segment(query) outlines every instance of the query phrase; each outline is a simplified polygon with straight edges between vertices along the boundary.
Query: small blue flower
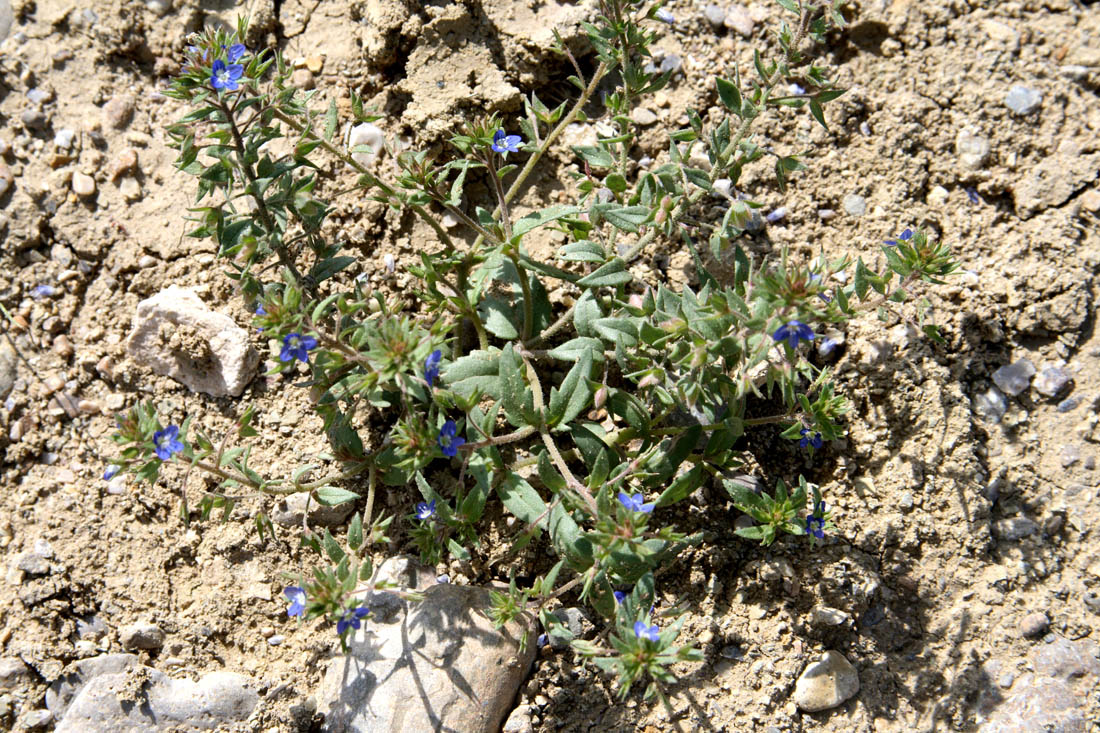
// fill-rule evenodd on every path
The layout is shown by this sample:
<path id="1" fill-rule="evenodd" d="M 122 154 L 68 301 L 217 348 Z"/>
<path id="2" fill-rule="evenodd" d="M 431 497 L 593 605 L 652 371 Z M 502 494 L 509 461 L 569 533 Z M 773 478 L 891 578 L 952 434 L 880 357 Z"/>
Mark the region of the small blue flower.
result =
<path id="1" fill-rule="evenodd" d="M 889 246 L 898 246 L 901 242 L 905 242 L 911 239 L 913 235 L 913 232 L 910 228 L 906 228 L 901 234 L 897 236 L 897 239 L 885 240 L 885 244 Z"/>
<path id="2" fill-rule="evenodd" d="M 287 610 L 288 616 L 301 616 L 304 614 L 307 597 L 305 591 L 302 587 L 292 586 L 284 588 L 283 595 L 290 601 L 290 605 Z"/>
<path id="3" fill-rule="evenodd" d="M 806 532 L 819 540 L 824 538 L 824 529 L 825 521 L 823 517 L 811 516 L 806 518 Z"/>
<path id="4" fill-rule="evenodd" d="M 308 351 L 316 347 L 318 341 L 314 338 L 309 336 L 303 336 L 298 333 L 292 333 L 284 337 L 284 344 L 279 357 L 280 361 L 286 362 L 291 361 L 296 358 L 303 362 L 308 362 Z"/>
<path id="5" fill-rule="evenodd" d="M 170 424 L 167 428 L 155 432 L 153 436 L 154 451 L 158 458 L 163 461 L 169 460 L 173 454 L 181 451 L 185 448 L 178 438 L 179 432 L 179 427 Z"/>
<path id="6" fill-rule="evenodd" d="M 535 644 L 539 647 L 544 647 L 549 644 L 549 638 L 547 634 L 543 633 L 538 636 Z"/>
<path id="7" fill-rule="evenodd" d="M 627 593 L 623 591 L 613 591 L 613 595 L 616 603 L 621 605 L 625 600 L 627 596 Z"/>
<path id="8" fill-rule="evenodd" d="M 219 90 L 235 91 L 239 88 L 238 81 L 243 74 L 243 66 L 239 64 L 231 64 L 227 65 L 220 59 L 216 59 L 213 64 L 210 82 L 214 89 Z"/>
<path id="9" fill-rule="evenodd" d="M 505 155 L 510 152 L 514 153 L 519 152 L 519 145 L 523 142 L 521 137 L 517 135 L 507 135 L 503 129 L 499 129 L 494 133 L 493 142 L 491 146 L 492 150 Z"/>
<path id="10" fill-rule="evenodd" d="M 227 51 L 227 58 L 230 63 L 235 63 L 248 52 L 246 48 L 243 44 L 238 43 L 230 46 Z"/>
<path id="11" fill-rule="evenodd" d="M 453 457 L 457 455 L 458 448 L 466 442 L 464 438 L 456 436 L 457 430 L 456 423 L 452 420 L 447 420 L 441 428 L 438 435 L 437 441 L 444 455 L 449 457 Z"/>
<path id="12" fill-rule="evenodd" d="M 655 507 L 655 503 L 643 503 L 643 495 L 640 493 L 635 493 L 632 495 L 628 495 L 624 492 L 620 491 L 618 494 L 618 498 L 621 504 L 629 510 L 644 513 L 651 513 Z"/>
<path id="13" fill-rule="evenodd" d="M 659 640 L 659 629 L 657 625 L 648 626 L 642 621 L 637 621 L 634 625 L 634 631 L 636 638 L 655 642 Z"/>
<path id="14" fill-rule="evenodd" d="M 811 327 L 797 320 L 791 320 L 777 329 L 773 334 L 773 338 L 776 342 L 787 341 L 789 347 L 793 350 L 797 349 L 800 340 L 812 341 L 815 336 Z"/>
<path id="15" fill-rule="evenodd" d="M 427 520 L 434 516 L 436 511 L 436 500 L 433 499 L 429 502 L 421 502 L 416 505 L 416 517 L 421 520 Z"/>
<path id="16" fill-rule="evenodd" d="M 120 466 L 115 465 L 108 466 L 103 475 L 103 480 L 109 481 L 113 478 L 118 474 L 120 470 Z"/>
<path id="17" fill-rule="evenodd" d="M 337 622 L 337 628 L 338 634 L 342 635 L 347 631 L 349 627 L 358 630 L 361 626 L 361 620 L 367 617 L 370 612 L 368 607 L 362 606 L 347 610 Z"/>
<path id="18" fill-rule="evenodd" d="M 255 310 L 254 311 L 255 315 L 259 316 L 263 316 L 268 315 L 262 303 L 258 302 L 255 306 Z"/>
<path id="19" fill-rule="evenodd" d="M 425 379 L 429 388 L 433 387 L 434 382 L 439 376 L 440 371 L 439 366 L 442 359 L 442 350 L 436 349 L 429 355 L 425 361 L 425 368 L 424 373 Z"/>
<path id="20" fill-rule="evenodd" d="M 801 438 L 799 442 L 800 447 L 805 448 L 810 445 L 815 449 L 820 449 L 823 445 L 823 439 L 820 432 L 815 432 L 811 435 L 810 430 L 806 428 L 802 428 L 800 432 Z"/>

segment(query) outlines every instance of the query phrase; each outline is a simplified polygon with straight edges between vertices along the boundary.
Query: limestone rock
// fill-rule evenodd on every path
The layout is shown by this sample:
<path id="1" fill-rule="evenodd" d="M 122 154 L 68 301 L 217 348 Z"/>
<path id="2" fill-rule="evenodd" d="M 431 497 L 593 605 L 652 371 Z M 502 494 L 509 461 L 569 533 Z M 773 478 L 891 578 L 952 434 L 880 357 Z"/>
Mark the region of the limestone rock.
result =
<path id="1" fill-rule="evenodd" d="M 164 645 L 165 633 L 156 624 L 145 623 L 135 623 L 120 629 L 120 641 L 123 647 L 128 650 L 149 649 L 159 649 Z"/>
<path id="2" fill-rule="evenodd" d="M 331 660 L 318 694 L 319 711 L 325 714 L 324 730 L 335 732 L 459 730 L 467 733 L 498 732 L 535 654 L 532 619 L 510 623 L 498 632 L 486 614 L 491 602 L 487 589 L 438 583 L 426 589 L 421 603 L 406 604 L 391 594 L 383 594 L 401 604 L 402 610 L 388 618 L 372 618 L 350 639 L 350 651 Z M 523 633 L 529 634 L 525 651 L 519 651 L 519 643 Z"/>
<path id="3" fill-rule="evenodd" d="M 128 351 L 135 361 L 160 374 L 176 379 L 192 390 L 218 397 L 239 395 L 254 376 L 259 363 L 259 356 L 250 344 L 248 331 L 238 326 L 231 318 L 208 308 L 193 291 L 174 285 L 139 303 L 128 345 Z"/>
<path id="4" fill-rule="evenodd" d="M 1061 205 L 1097 178 L 1100 167 L 1100 154 L 1081 154 L 1073 144 L 1061 147 L 1058 152 L 1044 159 L 1024 173 L 1011 187 L 1017 211 L 1024 218 L 1028 218 L 1043 210 Z"/>
<path id="5" fill-rule="evenodd" d="M 816 712 L 836 707 L 856 694 L 860 686 L 856 671 L 844 656 L 835 651 L 827 651 L 819 661 L 809 664 L 796 683 L 793 698 L 800 709 L 806 712 Z"/>

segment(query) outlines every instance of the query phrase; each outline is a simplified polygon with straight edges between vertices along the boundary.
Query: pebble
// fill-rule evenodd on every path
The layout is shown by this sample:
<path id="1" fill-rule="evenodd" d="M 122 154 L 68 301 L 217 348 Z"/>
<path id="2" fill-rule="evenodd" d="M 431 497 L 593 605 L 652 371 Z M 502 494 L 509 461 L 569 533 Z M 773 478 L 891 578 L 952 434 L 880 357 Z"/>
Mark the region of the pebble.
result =
<path id="1" fill-rule="evenodd" d="M 53 720 L 52 713 L 46 709 L 31 710 L 23 714 L 20 718 L 20 726 L 27 730 L 33 730 L 45 727 Z"/>
<path id="2" fill-rule="evenodd" d="M 658 119 L 656 114 L 647 108 L 643 107 L 635 107 L 631 113 L 631 119 L 640 126 L 645 127 L 654 124 Z"/>
<path id="3" fill-rule="evenodd" d="M 65 128 L 58 131 L 55 135 L 53 143 L 60 149 L 67 150 L 71 149 L 75 140 L 76 132 L 71 129 Z"/>
<path id="4" fill-rule="evenodd" d="M 843 655 L 835 651 L 828 651 L 819 660 L 808 665 L 796 682 L 793 699 L 799 708 L 806 712 L 816 712 L 833 708 L 854 696 L 859 691 L 860 685 L 857 672 Z"/>
<path id="5" fill-rule="evenodd" d="M 36 130 L 44 128 L 47 123 L 47 118 L 43 111 L 35 107 L 29 107 L 20 112 L 20 118 L 24 126 L 29 129 Z"/>
<path id="6" fill-rule="evenodd" d="M 1043 635 L 1048 629 L 1050 625 L 1050 621 L 1044 612 L 1040 611 L 1035 611 L 1024 616 L 1020 621 L 1018 627 L 1021 635 L 1026 638 L 1033 638 Z"/>
<path id="7" fill-rule="evenodd" d="M 16 564 L 18 569 L 29 575 L 34 576 L 45 575 L 49 573 L 50 567 L 47 556 L 36 551 L 23 553 L 19 556 Z"/>
<path id="8" fill-rule="evenodd" d="M 768 223 L 776 223 L 783 220 L 787 216 L 788 212 L 787 207 L 781 206 L 766 214 L 765 218 Z"/>
<path id="9" fill-rule="evenodd" d="M 320 73 L 324 64 L 324 57 L 320 55 L 314 55 L 305 58 L 305 68 L 314 74 Z"/>
<path id="10" fill-rule="evenodd" d="M 80 172 L 74 172 L 72 177 L 71 186 L 74 193 L 83 198 L 91 196 L 96 193 L 96 186 L 95 181 L 92 177 Z"/>
<path id="11" fill-rule="evenodd" d="M 13 19 L 13 15 L 10 0 L 0 0 L 0 41 L 3 41 L 7 36 L 11 27 Z"/>
<path id="12" fill-rule="evenodd" d="M 114 161 L 109 169 L 109 177 L 111 181 L 115 181 L 120 177 L 132 171 L 137 167 L 138 161 L 138 155 L 136 149 L 131 147 L 122 151 Z"/>
<path id="13" fill-rule="evenodd" d="M 139 182 L 135 179 L 130 177 L 125 177 L 119 185 L 119 191 L 128 202 L 132 202 L 139 201 L 143 195 L 143 190 Z"/>
<path id="14" fill-rule="evenodd" d="M 867 204 L 866 199 L 862 196 L 853 193 L 845 196 L 842 203 L 845 212 L 852 216 L 859 217 L 863 216 L 866 212 Z"/>
<path id="15" fill-rule="evenodd" d="M 981 168 L 987 160 L 990 150 L 990 144 L 988 139 L 970 128 L 964 127 L 956 136 L 956 154 L 961 165 L 965 168 L 971 170 L 976 170 Z"/>
<path id="16" fill-rule="evenodd" d="M 714 29 L 719 29 L 723 27 L 726 15 L 726 12 L 719 6 L 711 4 L 706 6 L 703 11 L 706 19 Z"/>
<path id="17" fill-rule="evenodd" d="M 294 71 L 291 77 L 291 85 L 297 88 L 306 91 L 314 89 L 315 85 L 314 74 L 308 69 L 302 68 Z"/>
<path id="18" fill-rule="evenodd" d="M 159 649 L 164 645 L 165 634 L 157 625 L 148 623 L 136 623 L 122 628 L 119 633 L 120 642 L 126 650 L 152 649 Z"/>
<path id="19" fill-rule="evenodd" d="M 742 36 L 748 38 L 753 34 L 755 22 L 745 7 L 741 5 L 733 5 L 727 11 L 723 22 L 725 27 L 737 32 Z"/>
<path id="20" fill-rule="evenodd" d="M 1068 468 L 1076 463 L 1080 458 L 1080 449 L 1074 445 L 1066 445 L 1062 447 L 1060 455 L 1060 461 L 1063 468 Z"/>
<path id="21" fill-rule="evenodd" d="M 1005 97 L 1004 103 L 1008 107 L 1016 114 L 1021 116 L 1029 114 L 1033 111 L 1041 104 L 1043 97 L 1042 92 L 1022 85 L 1015 85 L 1010 88 Z"/>
<path id="22" fill-rule="evenodd" d="M 14 177 L 9 167 L 2 161 L 0 161 L 0 198 L 7 193 L 14 183 Z"/>
<path id="23" fill-rule="evenodd" d="M 712 188 L 715 192 L 724 197 L 731 197 L 732 185 L 731 179 L 727 178 L 721 178 L 716 180 L 712 184 Z"/>
<path id="24" fill-rule="evenodd" d="M 1041 394 L 1047 397 L 1054 398 L 1059 394 L 1069 385 L 1073 378 L 1070 372 L 1063 367 L 1055 366 L 1046 366 L 1033 379 L 1032 386 Z"/>
<path id="25" fill-rule="evenodd" d="M 310 500 L 307 492 L 301 492 L 288 496 L 277 503 L 271 513 L 272 519 L 278 524 L 289 527 L 300 527 L 307 504 L 309 505 L 309 524 L 313 526 L 326 527 L 334 527 L 343 523 L 355 508 L 355 502 L 347 502 L 334 506 L 323 506 L 315 499 Z"/>
<path id="26" fill-rule="evenodd" d="M 568 628 L 574 638 L 583 638 L 592 625 L 581 609 L 574 607 L 566 607 L 550 612 Z M 553 649 L 561 651 L 569 648 L 570 644 L 569 640 L 551 635 L 549 637 L 550 644 Z"/>
<path id="27" fill-rule="evenodd" d="M 267 640 L 268 644 L 272 646 L 278 646 L 282 644 L 285 640 L 285 636 L 277 634 L 270 636 Z"/>
<path id="28" fill-rule="evenodd" d="M 995 384 L 1006 394 L 1010 396 L 1016 396 L 1027 389 L 1031 379 L 1036 374 L 1036 369 L 1030 360 L 1023 358 L 1013 363 L 1001 367 L 993 373 L 992 378 Z"/>
<path id="29" fill-rule="evenodd" d="M 385 137 L 380 128 L 371 123 L 363 123 L 351 128 L 347 142 L 349 149 L 365 145 L 370 147 L 371 152 L 358 152 L 352 153 L 351 157 L 362 166 L 368 167 L 378 158 L 385 145 Z"/>
<path id="30" fill-rule="evenodd" d="M 1007 541 L 1016 541 L 1032 535 L 1039 531 L 1039 525 L 1032 520 L 1025 517 L 1014 517 L 1012 518 L 1004 519 L 994 522 L 992 528 L 993 532 L 999 539 Z"/>
<path id="31" fill-rule="evenodd" d="M 927 202 L 930 206 L 937 207 L 943 206 L 946 202 L 949 196 L 949 191 L 942 186 L 937 185 L 930 190 L 927 197 Z"/>
<path id="32" fill-rule="evenodd" d="M 662 73 L 672 73 L 674 74 L 682 70 L 683 62 L 682 58 L 679 54 L 669 53 L 662 60 L 659 69 Z"/>
<path id="33" fill-rule="evenodd" d="M 127 127 L 133 117 L 134 105 L 132 98 L 123 95 L 113 97 L 106 103 L 102 109 L 105 124 L 110 128 L 121 130 Z"/>
<path id="34" fill-rule="evenodd" d="M 49 91 L 39 88 L 33 88 L 27 91 L 26 96 L 28 100 L 37 105 L 41 105 L 50 101 L 52 95 Z"/>
<path id="35" fill-rule="evenodd" d="M 822 626 L 838 626 L 847 622 L 851 619 L 850 615 L 842 610 L 826 607 L 816 607 L 811 613 L 811 617 L 814 624 Z"/>
<path id="36" fill-rule="evenodd" d="M 518 706 L 510 713 L 502 729 L 502 733 L 528 733 L 534 730 L 534 724 L 533 715 L 537 713 L 537 708 L 533 705 L 527 704 Z"/>
<path id="37" fill-rule="evenodd" d="M 172 10 L 172 4 L 171 0 L 146 0 L 145 6 L 159 17 L 163 17 Z"/>

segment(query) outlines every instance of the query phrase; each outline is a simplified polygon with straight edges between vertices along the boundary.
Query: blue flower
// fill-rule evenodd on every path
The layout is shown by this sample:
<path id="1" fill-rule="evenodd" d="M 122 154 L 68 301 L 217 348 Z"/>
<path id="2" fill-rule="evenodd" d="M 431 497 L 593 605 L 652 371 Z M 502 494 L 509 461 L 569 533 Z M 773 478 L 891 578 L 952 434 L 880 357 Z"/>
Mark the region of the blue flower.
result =
<path id="1" fill-rule="evenodd" d="M 627 596 L 627 593 L 623 591 L 613 591 L 613 595 L 616 603 L 620 604 L 624 602 Z"/>
<path id="2" fill-rule="evenodd" d="M 235 91 L 239 88 L 238 81 L 243 74 L 243 66 L 239 64 L 232 64 L 227 65 L 220 59 L 216 59 L 213 64 L 210 82 L 214 89 L 219 90 Z"/>
<path id="3" fill-rule="evenodd" d="M 774 333 L 773 338 L 776 342 L 787 341 L 789 347 L 793 350 L 797 349 L 800 340 L 812 341 L 814 338 L 814 333 L 811 327 L 797 320 L 791 320 L 777 329 Z"/>
<path id="4" fill-rule="evenodd" d="M 441 428 L 438 435 L 437 441 L 444 455 L 449 457 L 453 457 L 457 455 L 458 448 L 466 442 L 464 438 L 456 436 L 457 430 L 456 423 L 452 420 L 447 420 Z"/>
<path id="5" fill-rule="evenodd" d="M 258 316 L 263 316 L 268 315 L 262 303 L 256 303 L 254 313 Z"/>
<path id="6" fill-rule="evenodd" d="M 154 451 L 158 458 L 163 461 L 169 460 L 173 454 L 182 451 L 184 447 L 178 438 L 179 428 L 170 424 L 167 428 L 155 432 L 153 436 Z"/>
<path id="7" fill-rule="evenodd" d="M 637 621 L 634 625 L 634 632 L 637 639 L 647 639 L 654 642 L 659 641 L 659 629 L 657 625 L 648 626 L 642 621 Z"/>
<path id="8" fill-rule="evenodd" d="M 436 511 L 436 501 L 434 499 L 429 502 L 421 502 L 416 505 L 416 517 L 421 520 L 427 520 L 434 516 Z"/>
<path id="9" fill-rule="evenodd" d="M 910 228 L 906 228 L 901 234 L 897 236 L 897 239 L 885 240 L 885 244 L 889 246 L 897 246 L 902 242 L 910 240 L 913 236 L 913 232 Z"/>
<path id="10" fill-rule="evenodd" d="M 302 587 L 292 586 L 284 588 L 283 595 L 290 601 L 290 605 L 287 610 L 288 616 L 301 616 L 304 614 L 307 597 L 305 591 Z"/>
<path id="11" fill-rule="evenodd" d="M 309 336 L 303 336 L 296 332 L 287 335 L 284 339 L 284 344 L 279 357 L 280 361 L 286 362 L 291 361 L 296 358 L 303 362 L 308 362 L 308 351 L 316 347 L 318 341 L 314 338 Z"/>
<path id="12" fill-rule="evenodd" d="M 801 438 L 798 445 L 802 448 L 806 448 L 807 446 L 811 446 L 815 449 L 820 449 L 823 445 L 823 439 L 820 432 L 815 432 L 811 435 L 810 430 L 806 428 L 802 428 L 800 432 Z"/>
<path id="13" fill-rule="evenodd" d="M 806 532 L 819 540 L 824 538 L 824 528 L 825 522 L 824 518 L 816 516 L 811 516 L 806 518 Z"/>
<path id="14" fill-rule="evenodd" d="M 439 376 L 440 371 L 439 367 L 442 357 L 442 350 L 436 349 L 429 355 L 425 361 L 424 377 L 430 389 L 433 386 L 434 382 Z"/>
<path id="15" fill-rule="evenodd" d="M 644 513 L 651 513 L 655 507 L 655 503 L 643 503 L 643 495 L 640 493 L 635 493 L 632 495 L 628 495 L 624 492 L 620 491 L 618 494 L 618 498 L 621 504 L 629 510 Z"/>
<path id="16" fill-rule="evenodd" d="M 103 475 L 103 480 L 109 481 L 113 478 L 118 474 L 120 470 L 120 466 L 115 465 L 108 466 Z"/>
<path id="17" fill-rule="evenodd" d="M 235 63 L 248 52 L 246 48 L 243 44 L 238 43 L 230 46 L 227 51 L 227 58 L 230 63 Z"/>
<path id="18" fill-rule="evenodd" d="M 338 634 L 342 635 L 347 631 L 349 627 L 358 630 L 361 626 L 361 620 L 367 617 L 370 612 L 368 607 L 362 606 L 347 610 L 337 622 L 337 628 Z"/>
<path id="19" fill-rule="evenodd" d="M 493 142 L 491 146 L 492 150 L 505 155 L 510 152 L 519 152 L 519 145 L 523 142 L 521 137 L 517 135 L 507 135 L 503 129 L 499 129 L 494 133 Z"/>

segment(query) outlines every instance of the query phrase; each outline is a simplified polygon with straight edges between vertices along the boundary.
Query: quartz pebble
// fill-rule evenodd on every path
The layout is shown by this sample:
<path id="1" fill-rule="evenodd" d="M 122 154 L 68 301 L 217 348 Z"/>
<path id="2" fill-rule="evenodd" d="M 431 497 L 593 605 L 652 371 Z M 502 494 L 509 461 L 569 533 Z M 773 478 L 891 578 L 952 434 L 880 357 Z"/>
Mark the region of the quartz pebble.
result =
<path id="1" fill-rule="evenodd" d="M 845 196 L 842 202 L 843 209 L 851 216 L 860 217 L 866 213 L 867 203 L 865 197 L 853 193 Z"/>
<path id="2" fill-rule="evenodd" d="M 835 707 L 854 696 L 859 691 L 860 685 L 857 672 L 843 655 L 835 651 L 827 651 L 819 661 L 809 664 L 796 682 L 793 699 L 799 708 L 806 712 L 817 712 Z"/>
<path id="3" fill-rule="evenodd" d="M 308 69 L 302 68 L 294 71 L 291 77 L 291 84 L 297 88 L 306 91 L 314 89 L 315 85 L 314 74 Z"/>
<path id="4" fill-rule="evenodd" d="M 993 373 L 992 378 L 995 384 L 1006 394 L 1010 396 L 1018 395 L 1027 389 L 1031 379 L 1036 374 L 1036 369 L 1030 360 L 1023 358 L 1013 363 L 1001 367 Z"/>
<path id="5" fill-rule="evenodd" d="M 349 149 L 364 145 L 370 148 L 372 152 L 353 152 L 351 157 L 362 166 L 367 167 L 371 165 L 381 153 L 385 145 L 385 138 L 380 128 L 371 123 L 363 123 L 352 128 L 349 135 L 348 142 Z"/>
<path id="6" fill-rule="evenodd" d="M 1069 371 L 1062 367 L 1056 366 L 1046 366 L 1033 379 L 1032 386 L 1042 395 L 1052 398 L 1058 396 L 1069 384 L 1072 380 L 1072 376 Z"/>
<path id="7" fill-rule="evenodd" d="M 83 198 L 91 196 L 96 193 L 96 186 L 95 181 L 92 177 L 80 172 L 74 172 L 72 177 L 71 186 L 74 193 Z"/>
<path id="8" fill-rule="evenodd" d="M 1029 114 L 1033 111 L 1041 104 L 1043 96 L 1042 92 L 1022 85 L 1015 85 L 1010 88 L 1005 97 L 1004 104 L 1016 114 L 1021 116 Z"/>
<path id="9" fill-rule="evenodd" d="M 956 135 L 956 152 L 960 165 L 969 170 L 976 170 L 981 168 L 987 160 L 990 150 L 990 144 L 987 138 L 979 134 L 971 128 L 965 127 Z"/>
<path id="10" fill-rule="evenodd" d="M 733 5 L 727 11 L 723 22 L 726 27 L 738 33 L 742 36 L 747 38 L 753 34 L 755 22 L 745 7 L 741 5 Z"/>
<path id="11" fill-rule="evenodd" d="M 658 119 L 656 114 L 647 108 L 643 107 L 635 107 L 631 113 L 631 119 L 640 126 L 645 127 L 654 124 Z"/>
<path id="12" fill-rule="evenodd" d="M 706 6 L 703 11 L 706 19 L 714 29 L 718 29 L 722 28 L 724 24 L 726 13 L 721 7 L 712 4 Z"/>

